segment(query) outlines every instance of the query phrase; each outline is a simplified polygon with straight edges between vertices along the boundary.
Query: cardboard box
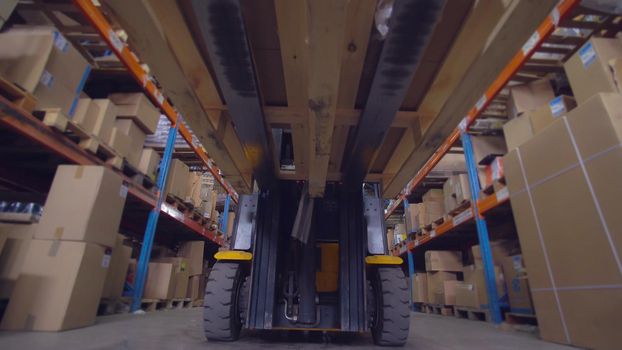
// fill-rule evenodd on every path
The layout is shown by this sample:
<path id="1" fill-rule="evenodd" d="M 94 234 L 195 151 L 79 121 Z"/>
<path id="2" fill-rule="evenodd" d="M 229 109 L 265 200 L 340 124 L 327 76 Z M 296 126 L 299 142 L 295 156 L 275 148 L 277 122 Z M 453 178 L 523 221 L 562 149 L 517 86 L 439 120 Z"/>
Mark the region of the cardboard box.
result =
<path id="1" fill-rule="evenodd" d="M 482 165 L 486 165 L 496 157 L 505 155 L 507 151 L 504 138 L 501 136 L 473 136 L 471 139 L 473 148 L 474 158 L 476 163 Z"/>
<path id="2" fill-rule="evenodd" d="M 121 177 L 108 168 L 100 166 L 85 166 L 61 165 L 57 169 L 50 191 L 46 200 L 43 213 L 35 234 L 36 239 L 45 239 L 83 241 L 99 244 L 110 247 L 114 246 L 121 219 L 127 191 L 122 189 L 122 181 Z"/>
<path id="3" fill-rule="evenodd" d="M 118 107 L 116 116 L 120 118 L 125 118 L 132 119 L 147 134 L 152 134 L 156 131 L 158 122 L 160 117 L 160 112 L 148 99 L 143 93 L 116 93 L 108 96 Z"/>
<path id="4" fill-rule="evenodd" d="M 518 147 L 530 139 L 535 134 L 529 116 L 524 116 L 524 115 L 509 120 L 509 121 L 504 124 L 503 128 L 506 144 L 508 151 L 510 151 Z"/>
<path id="5" fill-rule="evenodd" d="M 0 27 L 4 25 L 4 24 L 8 19 L 14 10 L 18 2 L 18 0 L 6 0 L 1 2 L 0 3 Z"/>
<path id="6" fill-rule="evenodd" d="M 395 239 L 394 230 L 392 229 L 387 229 L 387 243 L 389 248 L 392 248 L 395 244 Z"/>
<path id="7" fill-rule="evenodd" d="M 31 240 L 36 229 L 37 224 L 12 224 L 0 223 L 0 299 L 9 299 L 19 276 L 21 272 L 22 266 L 25 260 Z"/>
<path id="8" fill-rule="evenodd" d="M 601 92 L 617 92 L 615 82 L 610 70 L 609 61 L 613 59 L 622 57 L 622 41 L 612 38 L 598 38 L 594 37 L 584 44 L 572 57 L 568 59 L 564 65 L 565 72 L 578 104 L 581 105 L 594 95 Z"/>
<path id="9" fill-rule="evenodd" d="M 423 272 L 418 272 L 411 275 L 412 283 L 412 302 L 428 303 L 428 289 L 427 274 Z"/>
<path id="10" fill-rule="evenodd" d="M 147 282 L 146 280 L 143 297 L 146 299 L 172 299 L 175 294 L 175 268 L 173 263 L 165 263 L 151 262 L 148 267 Z"/>
<path id="11" fill-rule="evenodd" d="M 462 253 L 459 251 L 425 251 L 425 261 L 426 271 L 454 271 L 458 272 L 462 271 Z"/>
<path id="12" fill-rule="evenodd" d="M 442 201 L 443 199 L 443 193 L 442 189 L 430 189 L 423 195 L 422 200 L 425 201 Z"/>
<path id="13" fill-rule="evenodd" d="M 169 257 L 165 258 L 159 258 L 153 262 L 166 263 L 173 264 L 174 276 L 172 283 L 174 285 L 173 290 L 173 294 L 172 298 L 185 298 L 186 293 L 187 291 L 189 275 L 188 266 L 188 260 L 182 257 Z"/>
<path id="14" fill-rule="evenodd" d="M 609 60 L 609 65 L 612 75 L 612 77 L 619 93 L 622 93 L 622 57 L 618 58 Z"/>
<path id="15" fill-rule="evenodd" d="M 419 207 L 419 223 L 423 225 L 423 226 L 428 225 L 435 221 L 443 216 L 445 212 L 444 207 L 443 198 L 441 197 L 440 201 L 424 201 Z"/>
<path id="16" fill-rule="evenodd" d="M 115 127 L 114 126 L 111 130 L 109 139 L 106 143 L 120 156 L 126 158 L 130 152 L 131 146 L 132 141 L 129 136 L 123 133 L 122 131 Z"/>
<path id="17" fill-rule="evenodd" d="M 75 107 L 84 84 L 90 72 L 90 66 L 81 54 L 54 28 L 46 27 L 24 27 L 14 28 L 0 35 L 0 75 L 31 93 L 37 98 L 37 109 L 52 108 L 61 108 L 62 113 L 69 117 L 73 115 Z"/>
<path id="18" fill-rule="evenodd" d="M 542 79 L 526 84 L 512 86 L 509 90 L 509 96 L 507 104 L 507 109 L 509 118 L 512 119 L 519 116 L 523 113 L 537 108 L 547 103 L 547 102 L 555 97 L 552 87 L 548 79 Z"/>
<path id="19" fill-rule="evenodd" d="M 443 198 L 444 208 L 446 213 L 450 212 L 458 206 L 457 201 L 454 194 L 454 188 L 455 186 L 453 182 L 454 180 L 453 176 L 450 176 L 445 182 L 443 186 Z"/>
<path id="20" fill-rule="evenodd" d="M 533 306 L 530 293 L 528 278 L 521 254 L 503 258 L 502 263 L 503 272 L 508 296 L 508 300 L 511 312 L 529 314 L 534 314 Z"/>
<path id="21" fill-rule="evenodd" d="M 111 257 L 108 271 L 104 285 L 101 297 L 111 299 L 119 298 L 122 296 L 132 252 L 132 248 L 123 244 L 125 238 L 123 235 L 117 234 L 116 242 L 112 250 Z"/>
<path id="22" fill-rule="evenodd" d="M 92 243 L 36 239 L 31 241 L 22 270 L 10 299 L 0 327 L 4 330 L 23 330 L 56 331 L 76 328 L 90 325 L 94 323 L 110 258 L 105 247 Z"/>
<path id="23" fill-rule="evenodd" d="M 526 115 L 529 116 L 534 133 L 538 133 L 549 125 L 559 117 L 567 114 L 571 110 L 576 107 L 576 102 L 573 97 L 562 95 L 553 99 L 546 104 L 532 111 L 527 112 Z"/>
<path id="24" fill-rule="evenodd" d="M 495 265 L 501 265 L 503 259 L 510 254 L 510 250 L 516 243 L 512 241 L 506 241 L 500 240 L 498 241 L 491 241 L 490 244 L 493 261 Z M 483 266 L 481 250 L 479 245 L 475 245 L 470 248 L 473 256 L 475 268 L 482 268 Z"/>
<path id="25" fill-rule="evenodd" d="M 192 203 L 196 207 L 200 207 L 202 203 L 201 191 L 202 183 L 202 178 L 200 174 L 195 172 L 190 172 L 188 177 L 186 201 Z"/>
<path id="26" fill-rule="evenodd" d="M 97 122 L 101 123 L 103 121 L 98 119 L 98 118 L 107 116 L 104 114 L 100 114 L 100 109 L 98 103 L 93 103 L 91 99 L 87 97 L 83 97 L 78 100 L 74 113 L 73 117 L 71 119 L 80 126 L 87 132 L 91 134 L 94 134 L 93 130 L 95 130 Z"/>
<path id="27" fill-rule="evenodd" d="M 446 281 L 457 281 L 457 274 L 453 272 L 438 271 L 438 272 L 426 272 L 428 298 L 428 302 L 433 303 L 440 297 L 436 296 L 440 294 L 444 301 L 445 284 L 443 283 Z"/>
<path id="28" fill-rule="evenodd" d="M 203 297 L 204 296 L 199 293 L 200 291 L 200 285 L 201 279 L 204 275 L 197 275 L 193 276 L 190 276 L 188 280 L 188 285 L 187 289 L 186 298 L 190 298 L 192 300 L 202 299 Z"/>
<path id="29" fill-rule="evenodd" d="M 529 141 L 506 156 L 506 176 L 511 196 L 511 202 L 526 268 L 529 273 L 529 283 L 542 337 L 546 339 L 594 349 L 616 348 L 610 344 L 619 344 L 620 332 L 608 324 L 620 308 L 622 291 L 618 288 L 602 289 L 602 286 L 619 286 L 622 282 L 622 277 L 615 256 L 620 255 L 622 243 L 622 221 L 619 214 L 620 210 L 619 199 L 622 194 L 622 187 L 615 185 L 622 174 L 622 150 L 619 146 L 622 141 L 622 96 L 610 92 L 595 95 L 536 135 Z M 562 244 L 558 242 L 580 242 L 580 244 Z M 584 172 L 578 159 L 583 160 Z"/>
<path id="30" fill-rule="evenodd" d="M 483 268 L 476 268 L 472 265 L 464 268 L 463 274 L 465 283 L 473 284 L 476 294 L 477 292 L 477 299 L 480 305 L 479 308 L 485 308 L 488 303 L 488 296 L 485 275 Z M 505 285 L 505 280 L 501 268 L 495 265 L 494 270 L 498 301 L 502 306 L 507 305 L 507 293 Z"/>
<path id="31" fill-rule="evenodd" d="M 422 204 L 420 203 L 408 203 L 408 209 L 405 214 L 405 220 L 406 232 L 411 233 L 419 231 L 421 226 L 424 224 L 420 222 L 420 212 Z"/>
<path id="32" fill-rule="evenodd" d="M 165 187 L 165 192 L 173 195 L 177 197 L 182 200 L 185 199 L 187 192 L 187 185 L 190 174 L 188 166 L 181 161 L 177 159 L 172 159 L 171 164 L 167 178 L 167 183 Z"/>
<path id="33" fill-rule="evenodd" d="M 116 107 L 113 102 L 108 99 L 93 99 L 92 103 L 96 104 L 99 108 L 99 115 L 87 115 L 86 118 L 94 118 L 94 121 L 87 123 L 94 125 L 92 130 L 85 130 L 98 137 L 103 142 L 108 142 L 110 139 L 113 127 L 114 127 L 116 111 Z"/>
<path id="34" fill-rule="evenodd" d="M 160 157 L 158 153 L 153 149 L 149 148 L 142 149 L 140 160 L 138 167 L 139 171 L 148 176 L 155 176 L 156 170 L 158 168 L 160 161 Z"/>
<path id="35" fill-rule="evenodd" d="M 478 298 L 477 292 L 473 284 L 463 283 L 458 283 L 454 286 L 455 294 L 455 305 L 460 306 L 476 308 L 480 308 L 480 304 Z"/>
<path id="36" fill-rule="evenodd" d="M 130 141 L 129 149 L 126 156 L 128 162 L 133 166 L 138 168 L 140 164 L 143 147 L 145 141 L 146 135 L 144 131 L 131 119 L 115 119 L 115 127 L 124 134 L 129 137 Z"/>
<path id="37" fill-rule="evenodd" d="M 177 252 L 178 257 L 182 257 L 187 260 L 189 275 L 191 276 L 198 275 L 203 273 L 204 248 L 205 242 L 203 241 L 188 241 L 183 243 L 182 244 Z"/>

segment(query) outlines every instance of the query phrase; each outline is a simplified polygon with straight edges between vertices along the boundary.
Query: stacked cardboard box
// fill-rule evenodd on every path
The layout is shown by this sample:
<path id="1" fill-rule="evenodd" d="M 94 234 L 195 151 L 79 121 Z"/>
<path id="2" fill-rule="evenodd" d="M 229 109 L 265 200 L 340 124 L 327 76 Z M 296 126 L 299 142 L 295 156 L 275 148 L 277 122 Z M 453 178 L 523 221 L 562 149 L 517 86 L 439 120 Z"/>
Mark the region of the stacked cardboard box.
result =
<path id="1" fill-rule="evenodd" d="M 428 303 L 428 292 L 427 273 L 417 272 L 411 276 L 412 282 L 412 298 L 413 302 Z"/>
<path id="2" fill-rule="evenodd" d="M 432 304 L 455 305 L 455 286 L 459 283 L 457 280 L 457 273 L 462 271 L 462 254 L 458 251 L 425 251 L 425 259 L 427 286 L 427 302 Z"/>
<path id="3" fill-rule="evenodd" d="M 102 293 L 101 298 L 114 299 L 120 298 L 123 293 L 124 285 L 126 280 L 132 252 L 132 248 L 124 244 L 125 237 L 118 233 L 115 244 L 112 248 L 111 256 L 107 274 Z"/>
<path id="4" fill-rule="evenodd" d="M 189 267 L 188 260 L 182 257 L 170 257 L 166 258 L 160 258 L 155 260 L 153 262 L 161 265 L 157 268 L 166 271 L 166 276 L 168 273 L 168 266 L 163 265 L 172 265 L 172 278 L 167 280 L 158 278 L 147 280 L 147 285 L 152 284 L 149 282 L 168 282 L 170 286 L 163 285 L 158 287 L 157 283 L 149 290 L 166 290 L 168 294 L 166 298 L 162 297 L 158 298 L 154 295 L 149 295 L 145 294 L 145 298 L 164 299 L 182 299 L 186 297 L 189 280 Z"/>
<path id="5" fill-rule="evenodd" d="M 406 211 L 404 215 L 405 217 L 405 221 L 406 231 L 409 233 L 418 232 L 423 224 L 419 221 L 420 219 L 420 212 L 422 204 L 420 203 L 409 203 Z"/>
<path id="6" fill-rule="evenodd" d="M 158 153 L 153 149 L 147 148 L 142 149 L 139 164 L 137 168 L 141 172 L 146 175 L 150 177 L 155 178 L 156 171 L 159 165 L 160 161 L 160 157 Z"/>
<path id="7" fill-rule="evenodd" d="M 13 330 L 39 330 L 56 331 L 89 325 L 94 322 L 110 261 L 110 248 L 114 246 L 124 204 L 126 191 L 122 191 L 122 179 L 112 171 L 104 167 L 94 166 L 60 166 L 53 181 L 40 222 L 36 229 L 11 296 L 1 324 L 2 329 Z"/>
<path id="8" fill-rule="evenodd" d="M 167 182 L 165 188 L 165 192 L 169 194 L 173 195 L 182 200 L 186 198 L 188 187 L 188 180 L 190 173 L 188 166 L 178 159 L 172 159 L 167 178 Z"/>
<path id="9" fill-rule="evenodd" d="M 21 271 L 21 267 L 27 254 L 29 246 L 37 226 L 37 224 L 22 224 L 0 223 L 0 299 L 4 300 L 9 299 L 19 276 Z"/>
<path id="10" fill-rule="evenodd" d="M 445 211 L 444 206 L 444 197 L 442 189 L 431 189 L 423 195 L 423 200 L 419 208 L 419 223 L 423 226 L 429 225 L 436 220 L 444 216 Z"/>
<path id="11" fill-rule="evenodd" d="M 470 201 L 471 197 L 469 183 L 467 174 L 456 175 L 450 176 L 445 183 L 443 188 L 444 204 L 444 208 L 447 213 L 453 210 L 460 205 L 465 201 Z"/>
<path id="12" fill-rule="evenodd" d="M 37 109 L 54 108 L 60 108 L 64 115 L 71 117 L 74 113 L 78 99 L 84 84 L 90 72 L 90 66 L 81 54 L 54 28 L 44 27 L 19 27 L 0 34 L 0 75 L 34 95 L 37 99 Z"/>
<path id="13" fill-rule="evenodd" d="M 545 78 L 535 81 L 531 83 L 514 86 L 509 89 L 509 97 L 507 101 L 507 109 L 509 118 L 512 119 L 516 118 L 526 112 L 542 106 L 555 97 L 554 92 L 549 80 Z"/>
<path id="14" fill-rule="evenodd" d="M 531 139 L 507 155 L 504 160 L 506 177 L 525 264 L 529 273 L 529 281 L 541 336 L 548 340 L 594 349 L 614 349 L 622 343 L 622 337 L 617 321 L 622 300 L 622 270 L 619 260 L 622 228 L 619 199 L 622 194 L 622 186 L 617 185 L 622 175 L 622 96 L 616 93 L 600 93 L 586 99 L 579 96 L 589 92 L 585 89 L 577 97 L 579 106 L 554 122 Z M 580 65 L 588 65 L 587 70 L 601 62 L 593 57 Z M 579 84 L 599 88 L 602 84 L 590 84 L 585 80 Z M 584 79 L 597 79 L 595 74 Z"/>
<path id="15" fill-rule="evenodd" d="M 523 262 L 522 255 L 506 256 L 502 260 L 502 265 L 506 288 L 508 295 L 508 300 L 511 312 L 516 313 L 520 313 L 534 315 L 533 304 L 531 298 L 527 273 Z"/>
<path id="16" fill-rule="evenodd" d="M 203 269 L 204 263 L 204 241 L 189 241 L 182 244 L 178 251 L 178 256 L 182 257 L 187 260 L 188 264 L 188 277 L 189 275 L 186 297 L 194 300 L 203 299 L 203 293 L 201 293 L 201 280 L 204 279 L 204 273 Z"/>

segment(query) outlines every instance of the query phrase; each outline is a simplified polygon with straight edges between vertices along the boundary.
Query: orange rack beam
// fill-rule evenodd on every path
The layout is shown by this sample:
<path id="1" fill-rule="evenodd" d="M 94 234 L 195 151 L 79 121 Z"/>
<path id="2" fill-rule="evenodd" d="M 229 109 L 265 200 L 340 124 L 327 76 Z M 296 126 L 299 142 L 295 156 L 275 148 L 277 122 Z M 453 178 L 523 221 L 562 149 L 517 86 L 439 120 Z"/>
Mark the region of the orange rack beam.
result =
<path id="1" fill-rule="evenodd" d="M 551 14 L 540 25 L 523 46 L 510 61 L 495 80 L 488 88 L 482 96 L 469 111 L 458 126 L 417 173 L 415 177 L 411 180 L 408 183 L 389 207 L 385 215 L 385 221 L 412 191 L 416 187 L 419 185 L 450 149 L 453 144 L 459 139 L 461 130 L 466 130 L 485 109 L 488 105 L 510 80 L 521 67 L 544 41 L 554 30 L 561 19 L 568 15 L 574 6 L 581 2 L 578 0 L 562 0 L 554 9 Z"/>
<path id="2" fill-rule="evenodd" d="M 182 119 L 181 114 L 176 111 L 153 82 L 151 78 L 142 68 L 139 62 L 129 48 L 117 35 L 111 26 L 103 15 L 91 0 L 74 0 L 74 3 L 99 33 L 119 59 L 126 67 L 130 73 L 143 88 L 146 94 L 156 106 L 160 108 L 163 113 L 171 122 L 173 126 Z M 238 201 L 238 194 L 233 188 L 222 176 L 219 169 L 209 157 L 202 146 L 193 144 L 192 136 L 187 127 L 182 123 L 179 127 L 180 134 L 190 147 L 201 160 L 215 178 L 223 187 L 236 204 Z"/>

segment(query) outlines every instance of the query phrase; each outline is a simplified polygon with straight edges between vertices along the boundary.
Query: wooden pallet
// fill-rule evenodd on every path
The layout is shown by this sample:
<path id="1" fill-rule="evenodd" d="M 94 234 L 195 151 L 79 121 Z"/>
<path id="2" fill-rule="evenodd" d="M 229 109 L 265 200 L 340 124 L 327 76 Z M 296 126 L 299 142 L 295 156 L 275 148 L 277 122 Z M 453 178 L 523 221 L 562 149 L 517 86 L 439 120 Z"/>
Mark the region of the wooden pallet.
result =
<path id="1" fill-rule="evenodd" d="M 141 309 L 147 312 L 149 312 L 164 309 L 166 308 L 168 302 L 167 300 L 153 299 L 142 299 L 141 302 Z"/>
<path id="2" fill-rule="evenodd" d="M 31 94 L 20 88 L 14 84 L 2 77 L 0 77 L 0 94 L 17 106 L 29 113 L 33 111 L 37 104 L 37 99 Z"/>
<path id="3" fill-rule="evenodd" d="M 179 309 L 188 308 L 192 307 L 192 300 L 189 298 L 184 298 L 182 299 L 174 299 L 168 300 L 167 299 L 165 308 L 168 309 Z"/>
<path id="4" fill-rule="evenodd" d="M 427 304 L 423 304 L 423 308 L 424 312 L 430 314 L 434 314 L 448 316 L 454 315 L 454 307 L 451 305 L 432 304 L 426 303 Z"/>
<path id="5" fill-rule="evenodd" d="M 166 196 L 166 202 L 173 206 L 174 208 L 183 213 L 186 213 L 189 209 L 182 199 L 170 193 L 169 192 Z"/>
<path id="6" fill-rule="evenodd" d="M 468 200 L 463 200 L 458 206 L 453 209 L 448 213 L 450 217 L 454 217 L 461 213 L 471 205 L 471 202 Z"/>
<path id="7" fill-rule="evenodd" d="M 486 322 L 490 321 L 490 313 L 488 310 L 476 308 L 467 307 L 459 306 L 454 307 L 454 316 L 459 318 L 463 318 L 471 320 L 487 321 Z"/>
<path id="8" fill-rule="evenodd" d="M 191 304 L 192 304 L 192 307 L 202 307 L 203 305 L 203 301 L 205 300 L 201 299 L 195 299 L 197 300 L 193 300 Z"/>

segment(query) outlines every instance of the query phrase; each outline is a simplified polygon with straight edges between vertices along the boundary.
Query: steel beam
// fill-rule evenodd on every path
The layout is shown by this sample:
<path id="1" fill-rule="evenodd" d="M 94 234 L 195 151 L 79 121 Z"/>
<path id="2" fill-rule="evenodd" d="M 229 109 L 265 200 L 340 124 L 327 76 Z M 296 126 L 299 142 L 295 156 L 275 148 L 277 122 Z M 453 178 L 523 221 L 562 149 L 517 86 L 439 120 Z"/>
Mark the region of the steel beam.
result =
<path id="1" fill-rule="evenodd" d="M 261 100 L 251 51 L 249 46 L 239 0 L 192 0 L 192 8 L 201 32 L 201 37 L 207 48 L 210 60 L 214 69 L 215 77 L 225 100 L 237 134 L 243 144 L 247 158 L 251 161 L 254 177 L 262 190 L 272 187 L 275 181 L 273 152 L 271 148 L 262 108 Z"/>
<path id="2" fill-rule="evenodd" d="M 370 167 L 375 154 L 381 146 L 410 86 L 416 69 L 444 7 L 445 0 L 396 0 L 393 6 L 392 15 L 389 21 L 389 31 L 386 37 L 367 100 L 366 104 L 361 115 L 354 140 L 345 148 L 353 151 L 346 158 L 345 177 L 354 187 L 362 182 Z"/>

